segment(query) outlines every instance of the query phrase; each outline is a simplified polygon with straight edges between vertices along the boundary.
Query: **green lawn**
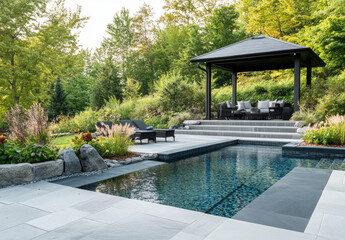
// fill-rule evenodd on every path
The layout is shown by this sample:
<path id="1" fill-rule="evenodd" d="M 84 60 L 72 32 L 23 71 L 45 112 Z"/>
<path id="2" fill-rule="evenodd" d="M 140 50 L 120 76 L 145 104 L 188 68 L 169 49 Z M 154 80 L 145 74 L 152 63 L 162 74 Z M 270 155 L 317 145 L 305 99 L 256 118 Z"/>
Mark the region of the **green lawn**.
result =
<path id="1" fill-rule="evenodd" d="M 74 139 L 77 134 L 76 135 L 72 135 L 68 136 L 58 137 L 53 140 L 53 145 L 60 148 L 60 149 L 70 147 L 72 145 L 72 141 L 70 140 Z"/>

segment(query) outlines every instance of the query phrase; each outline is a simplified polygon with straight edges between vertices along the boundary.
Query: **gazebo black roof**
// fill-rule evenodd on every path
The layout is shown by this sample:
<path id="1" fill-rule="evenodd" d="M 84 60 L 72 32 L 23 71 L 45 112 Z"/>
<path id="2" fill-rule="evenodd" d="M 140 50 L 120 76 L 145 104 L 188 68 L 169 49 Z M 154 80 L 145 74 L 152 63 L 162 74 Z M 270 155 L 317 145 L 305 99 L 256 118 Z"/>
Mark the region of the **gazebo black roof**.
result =
<path id="1" fill-rule="evenodd" d="M 326 65 L 320 57 L 313 52 L 310 48 L 273 38 L 260 34 L 258 35 L 241 41 L 191 59 L 191 62 L 199 62 L 210 63 L 215 67 L 233 71 L 234 69 L 238 72 L 269 70 L 294 68 L 294 60 L 296 54 L 300 54 L 301 67 L 322 67 Z"/>

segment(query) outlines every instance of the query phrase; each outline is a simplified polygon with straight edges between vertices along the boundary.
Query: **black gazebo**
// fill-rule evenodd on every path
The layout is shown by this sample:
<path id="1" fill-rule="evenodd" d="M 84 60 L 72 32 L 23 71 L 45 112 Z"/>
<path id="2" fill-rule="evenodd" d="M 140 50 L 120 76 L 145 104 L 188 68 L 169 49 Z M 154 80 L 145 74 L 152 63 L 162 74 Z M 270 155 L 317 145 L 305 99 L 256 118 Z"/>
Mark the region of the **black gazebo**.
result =
<path id="1" fill-rule="evenodd" d="M 311 86 L 311 71 L 312 67 L 322 67 L 326 65 L 320 57 L 313 52 L 310 48 L 277 39 L 260 34 L 258 35 L 210 52 L 194 58 L 189 61 L 194 62 L 201 62 L 206 63 L 206 86 L 205 119 L 211 119 L 211 69 L 214 67 L 230 71 L 232 72 L 232 103 L 236 105 L 237 81 L 237 73 L 241 72 L 271 70 L 294 68 L 294 111 L 299 111 L 300 87 L 300 75 L 301 67 L 307 67 L 306 82 L 307 86 Z"/>

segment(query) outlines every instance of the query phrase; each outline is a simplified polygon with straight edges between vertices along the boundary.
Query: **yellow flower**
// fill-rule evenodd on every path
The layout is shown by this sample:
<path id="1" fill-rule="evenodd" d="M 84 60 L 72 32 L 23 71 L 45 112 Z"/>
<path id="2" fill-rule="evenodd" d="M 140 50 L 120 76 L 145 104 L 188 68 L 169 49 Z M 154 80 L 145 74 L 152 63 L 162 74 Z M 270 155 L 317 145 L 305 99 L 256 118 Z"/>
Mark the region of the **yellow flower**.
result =
<path id="1" fill-rule="evenodd" d="M 107 154 L 109 151 L 110 150 L 106 150 Z"/>
<path id="2" fill-rule="evenodd" d="M 104 144 L 100 145 L 103 147 L 104 147 Z"/>

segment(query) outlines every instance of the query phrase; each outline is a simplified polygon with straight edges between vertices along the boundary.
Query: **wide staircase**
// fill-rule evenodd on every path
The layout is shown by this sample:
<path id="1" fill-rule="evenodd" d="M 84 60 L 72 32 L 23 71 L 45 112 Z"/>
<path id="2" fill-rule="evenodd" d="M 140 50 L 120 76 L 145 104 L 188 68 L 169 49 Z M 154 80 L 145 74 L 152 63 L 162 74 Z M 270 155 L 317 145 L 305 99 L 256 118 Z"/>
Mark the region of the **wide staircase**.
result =
<path id="1" fill-rule="evenodd" d="M 185 125 L 187 129 L 176 130 L 177 134 L 207 135 L 218 136 L 244 137 L 245 138 L 263 138 L 296 139 L 300 139 L 301 135 L 297 133 L 296 121 L 270 120 L 201 120 L 201 125 Z"/>

